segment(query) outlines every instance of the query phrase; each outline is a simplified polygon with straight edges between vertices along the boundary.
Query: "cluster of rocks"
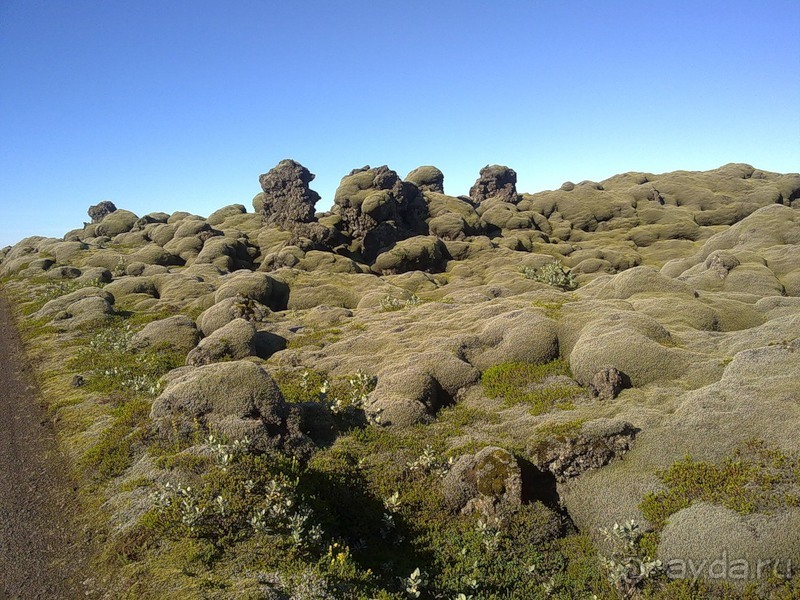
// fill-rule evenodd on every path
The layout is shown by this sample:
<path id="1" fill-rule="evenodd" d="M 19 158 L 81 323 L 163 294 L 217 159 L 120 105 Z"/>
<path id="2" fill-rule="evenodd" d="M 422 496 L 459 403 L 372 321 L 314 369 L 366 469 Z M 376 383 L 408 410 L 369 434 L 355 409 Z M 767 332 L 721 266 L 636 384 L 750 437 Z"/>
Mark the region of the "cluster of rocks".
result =
<path id="1" fill-rule="evenodd" d="M 333 209 L 317 218 L 314 207 L 320 196 L 308 186 L 315 176 L 294 160 L 285 160 L 259 178 L 263 191 L 253 200 L 254 208 L 264 216 L 267 223 L 295 233 L 294 244 L 338 253 L 374 265 L 381 254 L 392 250 L 399 242 L 415 237 L 441 233 L 446 238 L 464 237 L 465 231 L 478 232 L 481 228 L 473 221 L 472 226 L 462 218 L 449 221 L 447 226 L 440 220 L 432 231 L 429 223 L 431 198 L 425 195 L 444 194 L 444 176 L 440 170 L 431 166 L 420 167 L 410 172 L 404 180 L 386 166 L 356 168 L 343 178 L 335 194 Z M 491 198 L 506 202 L 517 203 L 516 172 L 506 167 L 494 165 L 483 168 L 466 204 L 469 208 Z M 443 245 L 428 240 L 406 245 L 412 250 L 399 260 L 385 260 L 375 266 L 379 271 L 412 270 L 441 270 L 447 252 Z"/>

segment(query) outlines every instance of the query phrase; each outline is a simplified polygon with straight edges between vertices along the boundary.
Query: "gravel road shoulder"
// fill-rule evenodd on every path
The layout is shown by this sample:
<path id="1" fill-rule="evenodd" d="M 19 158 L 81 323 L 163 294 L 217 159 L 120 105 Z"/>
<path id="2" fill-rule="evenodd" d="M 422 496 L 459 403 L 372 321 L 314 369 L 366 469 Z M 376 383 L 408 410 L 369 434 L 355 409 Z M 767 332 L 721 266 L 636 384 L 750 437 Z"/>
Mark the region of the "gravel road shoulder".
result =
<path id="1" fill-rule="evenodd" d="M 67 475 L 66 461 L 58 452 L 53 425 L 42 405 L 31 367 L 24 353 L 24 348 L 17 332 L 9 303 L 0 292 L 0 483 L 0 600 L 15 599 L 67 599 L 85 597 L 80 584 L 86 553 L 77 540 L 80 536 L 71 523 L 77 504 L 77 494 Z"/>

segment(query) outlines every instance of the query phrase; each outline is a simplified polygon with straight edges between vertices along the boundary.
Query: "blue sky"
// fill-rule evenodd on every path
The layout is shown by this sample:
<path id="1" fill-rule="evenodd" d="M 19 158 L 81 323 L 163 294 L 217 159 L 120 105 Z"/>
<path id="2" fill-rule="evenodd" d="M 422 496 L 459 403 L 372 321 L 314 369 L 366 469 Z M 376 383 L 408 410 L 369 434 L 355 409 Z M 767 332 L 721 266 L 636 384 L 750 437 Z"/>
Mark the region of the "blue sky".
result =
<path id="1" fill-rule="evenodd" d="M 518 171 L 520 191 L 552 190 L 566 180 L 601 179 L 626 171 L 706 170 L 735 161 L 778 172 L 800 171 L 800 2 L 792 1 L 495 1 L 234 1 L 0 0 L 0 248 L 32 234 L 58 236 L 88 220 L 86 208 L 104 199 L 137 213 L 184 210 L 203 215 L 231 203 L 250 204 L 259 189 L 258 176 L 284 158 L 295 158 L 318 176 L 311 186 L 323 196 L 317 208 L 328 209 L 339 180 L 356 166 L 387 164 L 403 176 L 417 165 L 434 164 L 444 172 L 446 193 L 466 194 L 482 166 L 505 163 Z"/>

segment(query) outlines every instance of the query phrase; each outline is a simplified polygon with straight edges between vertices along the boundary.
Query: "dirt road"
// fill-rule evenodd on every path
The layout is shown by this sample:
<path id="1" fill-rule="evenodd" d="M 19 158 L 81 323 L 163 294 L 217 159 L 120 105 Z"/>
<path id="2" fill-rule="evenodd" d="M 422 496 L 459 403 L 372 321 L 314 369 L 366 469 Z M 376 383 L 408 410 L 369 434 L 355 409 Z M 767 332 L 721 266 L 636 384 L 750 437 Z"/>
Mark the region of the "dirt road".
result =
<path id="1" fill-rule="evenodd" d="M 85 554 L 74 540 L 79 537 L 70 522 L 76 503 L 75 492 L 67 476 L 65 461 L 58 453 L 51 421 L 40 405 L 34 379 L 15 328 L 8 303 L 0 292 L 0 600 L 17 599 L 61 599 L 84 598 L 84 593 L 79 584 Z"/>

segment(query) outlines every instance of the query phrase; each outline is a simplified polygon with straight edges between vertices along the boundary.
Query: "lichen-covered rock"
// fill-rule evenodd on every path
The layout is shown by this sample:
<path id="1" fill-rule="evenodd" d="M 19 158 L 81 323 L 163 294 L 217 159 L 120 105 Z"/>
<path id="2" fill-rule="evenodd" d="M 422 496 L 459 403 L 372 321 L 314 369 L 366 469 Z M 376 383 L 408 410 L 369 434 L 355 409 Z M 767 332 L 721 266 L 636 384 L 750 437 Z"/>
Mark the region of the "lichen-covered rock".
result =
<path id="1" fill-rule="evenodd" d="M 280 162 L 268 172 L 258 178 L 263 191 L 260 201 L 261 211 L 264 215 L 268 224 L 273 224 L 283 229 L 292 230 L 296 223 L 311 223 L 314 219 L 314 206 L 320 198 L 319 194 L 309 188 L 309 184 L 316 176 L 296 161 L 287 159 Z"/>
<path id="2" fill-rule="evenodd" d="M 490 198 L 500 198 L 505 202 L 516 204 L 519 200 L 516 188 L 517 176 L 515 171 L 505 166 L 495 165 L 488 165 L 481 169 L 479 177 L 469 191 L 470 198 L 476 203 L 480 203 Z"/>
<path id="3" fill-rule="evenodd" d="M 444 189 L 443 185 L 444 177 L 443 173 L 437 168 L 433 166 L 422 166 L 413 170 L 406 176 L 405 180 L 414 184 L 422 191 L 444 193 Z"/>
<path id="4" fill-rule="evenodd" d="M 292 437 L 300 437 L 300 432 L 291 432 L 287 424 L 289 409 L 278 387 L 265 369 L 248 361 L 232 361 L 196 367 L 186 367 L 170 379 L 161 395 L 152 403 L 151 416 L 154 429 L 160 437 L 168 439 L 188 439 L 206 432 L 215 432 L 231 440 L 250 439 L 252 447 L 261 450 L 277 449 L 286 445 Z"/>
<path id="5" fill-rule="evenodd" d="M 170 317 L 150 322 L 132 337 L 129 343 L 130 350 L 138 350 L 146 348 L 170 348 L 183 352 L 188 352 L 199 343 L 201 335 L 193 321 L 188 317 L 180 315 Z"/>
<path id="6" fill-rule="evenodd" d="M 91 219 L 91 223 L 98 223 L 102 221 L 104 217 L 116 211 L 117 209 L 113 203 L 109 201 L 101 201 L 99 204 L 90 206 L 87 212 Z"/>
<path id="7" fill-rule="evenodd" d="M 199 366 L 226 360 L 237 360 L 256 355 L 257 351 L 256 344 L 256 337 L 257 331 L 253 323 L 241 318 L 237 318 L 212 332 L 209 336 L 200 341 L 197 347 L 191 350 L 188 354 L 186 360 L 186 365 Z"/>
<path id="8" fill-rule="evenodd" d="M 445 502 L 449 510 L 466 514 L 477 512 L 488 518 L 499 517 L 514 512 L 520 508 L 523 502 L 522 475 L 520 467 L 515 457 L 503 448 L 489 446 L 472 455 L 465 455 L 457 459 L 443 480 L 442 485 Z"/>

